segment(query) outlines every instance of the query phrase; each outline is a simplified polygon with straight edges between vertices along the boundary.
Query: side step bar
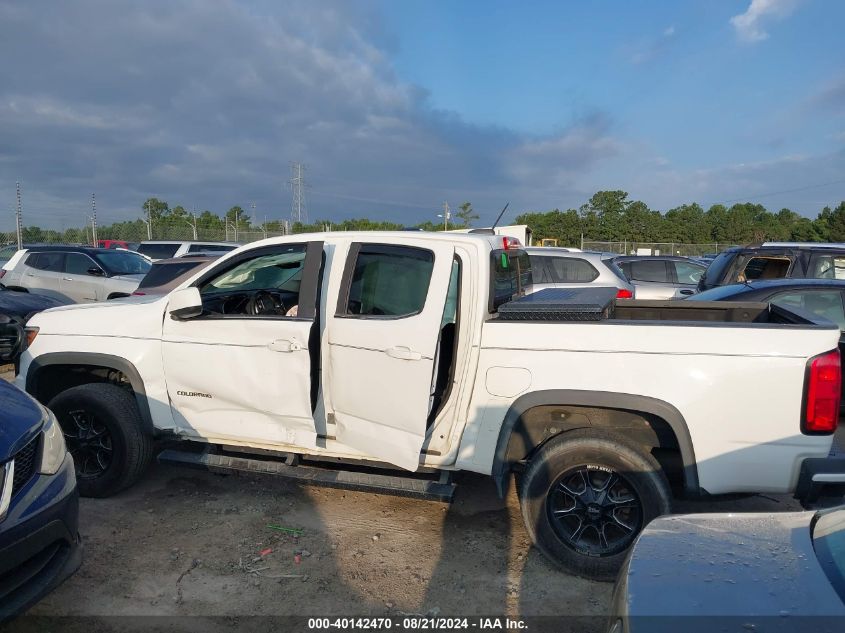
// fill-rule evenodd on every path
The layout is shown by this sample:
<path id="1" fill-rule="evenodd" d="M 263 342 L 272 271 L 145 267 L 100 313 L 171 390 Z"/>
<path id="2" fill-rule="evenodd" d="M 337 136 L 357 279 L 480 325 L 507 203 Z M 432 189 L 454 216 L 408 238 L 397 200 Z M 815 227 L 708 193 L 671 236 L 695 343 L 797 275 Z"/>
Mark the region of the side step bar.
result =
<path id="1" fill-rule="evenodd" d="M 167 449 L 159 453 L 157 460 L 161 463 L 178 465 L 218 472 L 243 472 L 281 476 L 298 480 L 305 484 L 372 492 L 447 502 L 451 502 L 456 485 L 451 482 L 449 471 L 441 471 L 441 476 L 439 480 L 330 469 L 284 463 L 275 461 L 215 454 L 207 451 L 199 453 L 172 449 Z"/>

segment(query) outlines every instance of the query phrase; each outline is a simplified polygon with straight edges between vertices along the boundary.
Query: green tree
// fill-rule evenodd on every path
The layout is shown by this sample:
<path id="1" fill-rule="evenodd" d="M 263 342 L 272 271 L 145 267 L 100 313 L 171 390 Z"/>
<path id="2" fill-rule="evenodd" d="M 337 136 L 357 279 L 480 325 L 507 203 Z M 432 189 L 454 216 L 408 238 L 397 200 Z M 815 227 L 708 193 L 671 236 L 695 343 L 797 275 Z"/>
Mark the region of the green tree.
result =
<path id="1" fill-rule="evenodd" d="M 479 219 L 480 216 L 475 212 L 470 202 L 464 202 L 459 206 L 459 210 L 455 214 L 458 219 L 465 228 L 471 227 L 472 221 Z"/>

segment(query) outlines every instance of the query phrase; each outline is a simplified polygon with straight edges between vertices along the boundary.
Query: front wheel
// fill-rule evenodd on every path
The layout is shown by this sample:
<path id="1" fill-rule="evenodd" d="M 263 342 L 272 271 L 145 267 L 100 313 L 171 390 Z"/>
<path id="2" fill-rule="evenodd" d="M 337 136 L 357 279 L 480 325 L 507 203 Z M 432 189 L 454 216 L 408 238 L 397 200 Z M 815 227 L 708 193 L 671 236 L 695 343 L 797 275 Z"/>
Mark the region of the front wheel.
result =
<path id="1" fill-rule="evenodd" d="M 671 496 L 669 484 L 659 464 L 652 455 L 617 435 L 593 430 L 576 430 L 552 439 L 533 456 L 521 480 L 519 495 L 524 522 L 534 544 L 550 560 L 566 571 L 595 580 L 613 580 L 638 534 L 647 523 L 656 517 L 670 512 Z"/>
<path id="2" fill-rule="evenodd" d="M 92 383 L 74 387 L 60 393 L 51 400 L 48 406 L 56 416 L 64 435 L 68 449 L 74 459 L 79 492 L 84 497 L 108 497 L 128 487 L 139 478 L 149 463 L 152 455 L 153 439 L 142 431 L 140 413 L 134 397 L 124 389 L 115 385 L 103 383 Z"/>

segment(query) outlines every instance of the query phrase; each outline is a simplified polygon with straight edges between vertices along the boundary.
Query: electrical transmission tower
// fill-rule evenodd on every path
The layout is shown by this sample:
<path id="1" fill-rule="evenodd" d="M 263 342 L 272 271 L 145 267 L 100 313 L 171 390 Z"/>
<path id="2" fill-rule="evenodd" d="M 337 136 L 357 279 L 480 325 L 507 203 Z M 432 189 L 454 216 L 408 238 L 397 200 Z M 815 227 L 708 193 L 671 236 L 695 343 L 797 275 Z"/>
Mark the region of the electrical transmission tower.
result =
<path id="1" fill-rule="evenodd" d="M 93 246 L 96 247 L 98 246 L 97 226 L 97 219 L 95 198 L 95 194 L 92 192 L 92 214 L 91 218 L 92 232 L 92 236 Z"/>
<path id="2" fill-rule="evenodd" d="M 18 250 L 22 249 L 22 213 L 21 194 L 20 183 L 16 181 L 16 224 L 17 238 Z"/>
<path id="3" fill-rule="evenodd" d="M 292 223 L 307 223 L 307 214 L 305 200 L 305 192 L 306 186 L 304 176 L 305 167 L 300 162 L 291 162 L 291 178 L 289 181 L 292 193 L 292 200 L 291 219 Z"/>

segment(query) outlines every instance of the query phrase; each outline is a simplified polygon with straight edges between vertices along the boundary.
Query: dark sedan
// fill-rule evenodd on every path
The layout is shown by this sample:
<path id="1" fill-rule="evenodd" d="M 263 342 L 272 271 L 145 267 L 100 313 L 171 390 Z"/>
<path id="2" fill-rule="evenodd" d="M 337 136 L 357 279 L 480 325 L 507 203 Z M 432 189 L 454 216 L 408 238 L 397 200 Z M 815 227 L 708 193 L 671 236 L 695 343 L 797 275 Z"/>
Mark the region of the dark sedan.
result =
<path id="1" fill-rule="evenodd" d="M 10 290 L 0 285 L 0 313 L 24 322 L 31 316 L 36 313 L 54 307 L 67 305 L 71 302 L 69 301 L 21 291 Z"/>
<path id="2" fill-rule="evenodd" d="M 845 614 L 845 508 L 818 512 L 682 515 L 662 517 L 651 522 L 640 535 L 619 575 L 615 589 L 610 629 L 612 633 L 722 631 L 742 633 L 765 631 L 818 633 L 841 631 Z"/>
<path id="3" fill-rule="evenodd" d="M 73 459 L 67 452 L 62 432 L 54 415 L 26 394 L 7 382 L 0 380 L 0 623 L 22 612 L 76 571 L 81 562 L 82 553 L 78 532 L 78 497 Z"/>

